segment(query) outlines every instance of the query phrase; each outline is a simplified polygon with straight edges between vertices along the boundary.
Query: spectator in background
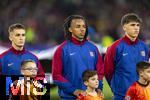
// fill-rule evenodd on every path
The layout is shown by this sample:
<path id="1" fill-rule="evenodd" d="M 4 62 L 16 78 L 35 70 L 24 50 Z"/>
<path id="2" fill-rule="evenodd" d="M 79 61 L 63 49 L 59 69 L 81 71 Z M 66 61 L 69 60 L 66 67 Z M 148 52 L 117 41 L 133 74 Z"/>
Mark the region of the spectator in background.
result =
<path id="1" fill-rule="evenodd" d="M 136 11 L 137 13 L 142 15 L 143 19 L 144 26 L 142 31 L 143 35 L 142 36 L 146 37 L 145 41 L 150 44 L 150 34 L 144 34 L 150 31 L 150 23 L 149 12 L 150 8 L 148 0 L 141 0 L 138 2 L 134 0 L 131 3 L 127 0 L 115 0 L 110 1 L 106 0 L 93 0 L 89 2 L 88 0 L 62 0 L 61 2 L 57 0 L 52 0 L 42 1 L 40 0 L 36 1 L 30 0 L 26 1 L 26 0 L 22 1 L 18 0 L 10 0 L 1 4 L 1 9 L 3 9 L 0 14 L 1 29 L 0 30 L 0 38 L 2 42 L 2 45 L 7 45 L 8 41 L 7 37 L 8 37 L 6 30 L 9 24 L 13 22 L 22 22 L 28 26 L 34 29 L 35 33 L 36 41 L 31 41 L 32 43 L 30 44 L 35 44 L 34 46 L 37 44 L 42 44 L 42 46 L 47 44 L 51 46 L 51 45 L 62 43 L 63 40 L 64 42 L 64 38 L 61 38 L 60 33 L 62 32 L 62 28 L 57 28 L 62 26 L 64 17 L 65 17 L 71 14 L 78 12 L 78 8 L 80 8 L 80 13 L 88 18 L 89 25 L 93 27 L 96 31 L 96 36 L 93 40 L 97 42 L 100 42 L 102 36 L 106 34 L 110 36 L 115 40 L 119 38 L 121 34 L 118 34 L 120 30 L 120 27 L 119 20 L 114 20 L 116 19 L 120 19 L 120 16 L 125 13 L 131 11 Z M 31 26 L 31 24 L 33 24 L 36 26 Z M 97 9 L 99 9 L 98 13 Z M 26 44 L 28 44 L 27 41 Z"/>
<path id="2" fill-rule="evenodd" d="M 138 79 L 138 76 L 136 72 L 136 66 L 135 66 L 137 62 L 144 60 L 148 61 L 148 46 L 142 41 L 138 39 L 139 32 L 140 30 L 140 26 L 142 22 L 141 18 L 137 15 L 133 13 L 128 13 L 122 17 L 121 22 L 122 27 L 125 32 L 125 36 L 116 41 L 108 48 L 104 59 L 105 73 L 106 78 L 108 83 L 109 84 L 114 95 L 114 100 L 123 100 L 126 92 L 129 86 Z"/>
<path id="3" fill-rule="evenodd" d="M 54 55 L 52 63 L 52 73 L 53 79 L 55 83 L 58 87 L 59 95 L 60 96 L 62 100 L 75 100 L 76 98 L 79 94 L 83 94 L 85 89 L 86 89 L 82 80 L 82 73 L 86 70 L 96 70 L 98 74 L 99 85 L 98 88 L 102 90 L 103 85 L 102 84 L 103 77 L 104 71 L 102 59 L 100 54 L 96 46 L 87 40 L 88 33 L 88 29 L 87 23 L 84 17 L 79 15 L 70 15 L 65 21 L 64 25 L 64 29 L 66 37 L 67 40 L 60 45 L 57 49 Z"/>

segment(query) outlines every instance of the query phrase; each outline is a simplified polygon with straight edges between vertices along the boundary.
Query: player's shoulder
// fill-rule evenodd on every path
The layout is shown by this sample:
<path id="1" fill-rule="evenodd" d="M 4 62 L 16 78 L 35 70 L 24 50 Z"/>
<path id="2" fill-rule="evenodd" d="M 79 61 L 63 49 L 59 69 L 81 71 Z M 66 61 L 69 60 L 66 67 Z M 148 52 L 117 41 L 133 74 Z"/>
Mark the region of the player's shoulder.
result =
<path id="1" fill-rule="evenodd" d="M 115 51 L 117 47 L 121 44 L 122 40 L 122 38 L 121 38 L 117 40 L 112 43 L 108 48 L 109 51 Z"/>
<path id="2" fill-rule="evenodd" d="M 66 44 L 67 46 L 68 41 L 67 40 L 58 45 L 58 48 L 61 48 L 65 46 Z"/>
<path id="3" fill-rule="evenodd" d="M 33 57 L 37 59 L 39 58 L 32 52 L 28 50 L 25 50 L 24 56 L 28 56 Z"/>
<path id="4" fill-rule="evenodd" d="M 138 43 L 141 48 L 145 47 L 144 48 L 145 50 L 149 52 L 150 48 L 149 50 L 149 45 L 146 44 L 143 40 L 139 40 Z"/>
<path id="5" fill-rule="evenodd" d="M 117 40 L 112 43 L 111 47 L 117 46 L 121 43 L 123 39 L 121 38 Z"/>
<path id="6" fill-rule="evenodd" d="M 25 54 L 29 55 L 33 55 L 36 56 L 34 53 L 26 49 L 25 52 Z"/>
<path id="7" fill-rule="evenodd" d="M 0 54 L 0 58 L 2 58 L 10 53 L 10 48 L 4 51 L 4 52 Z"/>
<path id="8" fill-rule="evenodd" d="M 144 46 L 148 46 L 144 41 L 139 39 L 138 42 L 140 44 Z"/>
<path id="9" fill-rule="evenodd" d="M 85 42 L 90 45 L 94 45 L 96 44 L 92 41 L 88 40 Z"/>
<path id="10" fill-rule="evenodd" d="M 92 41 L 88 40 L 87 42 L 86 40 L 86 44 L 92 47 L 98 47 L 95 45 L 97 44 Z"/>
<path id="11" fill-rule="evenodd" d="M 65 41 L 63 42 L 59 45 L 58 46 L 56 50 L 56 51 L 60 51 L 61 50 L 67 45 L 68 41 Z"/>

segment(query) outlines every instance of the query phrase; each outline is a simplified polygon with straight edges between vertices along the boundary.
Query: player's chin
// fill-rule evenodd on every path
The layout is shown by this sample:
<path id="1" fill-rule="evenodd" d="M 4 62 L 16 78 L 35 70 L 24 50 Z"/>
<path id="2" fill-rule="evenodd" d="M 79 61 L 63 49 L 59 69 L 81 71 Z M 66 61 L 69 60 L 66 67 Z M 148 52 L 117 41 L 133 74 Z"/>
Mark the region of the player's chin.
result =
<path id="1" fill-rule="evenodd" d="M 79 39 L 84 39 L 84 36 L 80 36 Z"/>
<path id="2" fill-rule="evenodd" d="M 139 36 L 137 35 L 135 36 L 133 37 L 136 38 Z"/>
<path id="3" fill-rule="evenodd" d="M 134 32 L 134 35 L 133 36 L 137 37 L 139 34 L 139 32 Z"/>
<path id="4" fill-rule="evenodd" d="M 98 85 L 95 85 L 94 88 L 98 88 Z"/>
<path id="5" fill-rule="evenodd" d="M 139 36 L 136 34 L 131 36 L 133 38 L 137 38 Z"/>
<path id="6" fill-rule="evenodd" d="M 23 47 L 25 45 L 23 44 L 18 44 L 18 47 Z"/>

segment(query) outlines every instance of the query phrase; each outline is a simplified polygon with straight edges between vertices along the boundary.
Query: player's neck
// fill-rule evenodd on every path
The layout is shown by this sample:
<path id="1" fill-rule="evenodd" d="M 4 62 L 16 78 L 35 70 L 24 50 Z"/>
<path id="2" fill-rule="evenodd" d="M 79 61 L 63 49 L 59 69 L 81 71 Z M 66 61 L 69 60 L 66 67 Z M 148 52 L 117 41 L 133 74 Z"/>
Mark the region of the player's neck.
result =
<path id="1" fill-rule="evenodd" d="M 81 42 L 85 39 L 81 38 L 80 38 L 76 36 L 72 35 L 72 39 L 73 38 Z"/>
<path id="2" fill-rule="evenodd" d="M 126 32 L 126 35 L 130 40 L 134 42 L 136 39 L 136 37 L 133 37 L 129 36 Z"/>
<path id="3" fill-rule="evenodd" d="M 18 47 L 18 46 L 12 44 L 12 46 L 15 50 L 20 51 L 24 50 L 23 49 L 23 46 Z"/>

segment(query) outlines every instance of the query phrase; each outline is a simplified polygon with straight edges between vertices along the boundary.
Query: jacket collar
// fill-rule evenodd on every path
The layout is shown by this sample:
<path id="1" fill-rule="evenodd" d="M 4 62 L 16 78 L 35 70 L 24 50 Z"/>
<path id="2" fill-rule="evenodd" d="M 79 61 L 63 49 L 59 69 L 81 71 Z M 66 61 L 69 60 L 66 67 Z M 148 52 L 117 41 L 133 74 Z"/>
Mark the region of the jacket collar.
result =
<path id="1" fill-rule="evenodd" d="M 138 38 L 137 37 L 135 41 L 131 41 L 126 35 L 123 37 L 123 39 L 127 44 L 132 45 L 136 44 L 138 42 Z"/>
<path id="2" fill-rule="evenodd" d="M 10 49 L 13 53 L 18 54 L 23 54 L 25 52 L 25 48 L 22 49 L 24 50 L 19 51 L 21 50 L 16 50 L 15 48 L 11 47 Z"/>
<path id="3" fill-rule="evenodd" d="M 83 45 L 87 40 L 88 39 L 84 39 L 83 41 L 80 41 L 76 39 L 73 37 L 71 37 L 70 41 L 77 45 Z"/>

